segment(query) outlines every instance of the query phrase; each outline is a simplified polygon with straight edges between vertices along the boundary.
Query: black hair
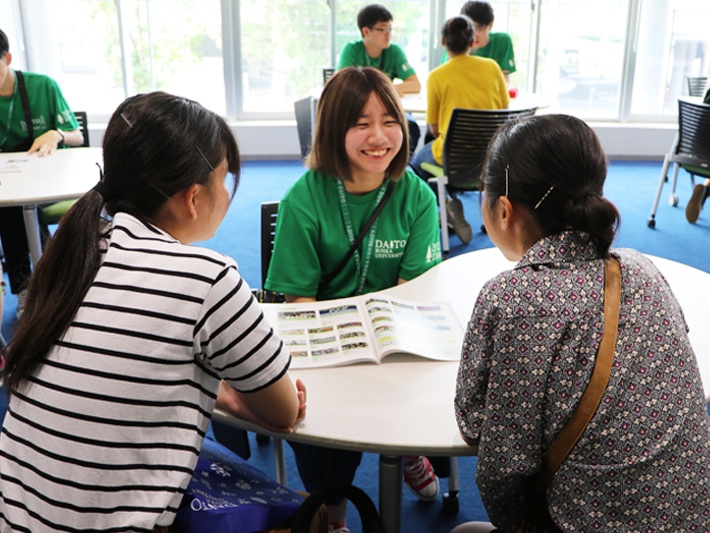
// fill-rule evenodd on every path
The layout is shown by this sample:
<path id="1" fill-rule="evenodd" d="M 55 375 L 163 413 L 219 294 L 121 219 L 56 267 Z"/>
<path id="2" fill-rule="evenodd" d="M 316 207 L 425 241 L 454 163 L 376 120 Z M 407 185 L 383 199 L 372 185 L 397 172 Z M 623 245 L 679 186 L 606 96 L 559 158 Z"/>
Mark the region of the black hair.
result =
<path id="1" fill-rule="evenodd" d="M 457 15 L 447 20 L 442 27 L 441 32 L 442 38 L 448 51 L 456 54 L 460 54 L 466 52 L 473 42 L 474 38 L 474 29 L 472 20 L 468 16 L 462 15 Z"/>
<path id="2" fill-rule="evenodd" d="M 0 57 L 4 56 L 5 54 L 9 52 L 9 41 L 7 36 L 4 31 L 0 29 Z"/>
<path id="3" fill-rule="evenodd" d="M 384 6 L 377 4 L 372 4 L 366 6 L 359 11 L 357 18 L 357 23 L 361 33 L 364 27 L 370 28 L 379 22 L 388 22 L 394 19 L 392 15 Z"/>
<path id="4" fill-rule="evenodd" d="M 225 159 L 233 180 L 232 195 L 236 192 L 240 169 L 239 153 L 235 139 L 229 127 L 222 118 L 193 101 L 161 92 L 132 96 L 119 105 L 108 123 L 103 142 L 104 173 L 98 186 L 82 196 L 64 217 L 31 276 L 27 294 L 26 307 L 15 334 L 7 349 L 4 376 L 7 394 L 14 392 L 42 363 L 43 359 L 69 327 L 100 266 L 102 238 L 106 223 L 100 216 L 103 207 L 110 216 L 123 211 L 147 223 L 157 211 L 171 196 L 196 184 L 208 184 L 213 169 Z"/>
<path id="5" fill-rule="evenodd" d="M 501 127 L 491 142 L 481 175 L 482 188 L 485 192 L 485 200 L 491 208 L 500 197 L 507 195 L 510 201 L 527 208 L 545 237 L 569 230 L 577 230 L 589 233 L 599 252 L 606 258 L 620 223 L 620 215 L 615 205 L 602 196 L 608 161 L 596 134 L 584 121 L 568 115 L 549 114 L 508 122 Z"/>
<path id="6" fill-rule="evenodd" d="M 467 15 L 470 18 L 478 25 L 488 26 L 494 22 L 494 12 L 492 7 L 488 2 L 478 1 L 468 1 L 461 7 L 461 14 Z"/>

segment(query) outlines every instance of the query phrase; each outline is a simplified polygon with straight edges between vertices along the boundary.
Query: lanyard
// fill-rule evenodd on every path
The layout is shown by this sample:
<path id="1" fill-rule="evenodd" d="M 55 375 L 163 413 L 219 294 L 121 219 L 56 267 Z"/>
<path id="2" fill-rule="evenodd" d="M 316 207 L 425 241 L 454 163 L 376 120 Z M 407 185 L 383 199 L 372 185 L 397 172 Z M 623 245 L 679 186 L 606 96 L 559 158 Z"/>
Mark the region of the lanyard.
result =
<path id="1" fill-rule="evenodd" d="M 11 127 L 11 121 L 14 108 L 15 98 L 17 91 L 17 87 L 18 83 L 17 76 L 15 76 L 14 86 L 12 95 L 8 109 L 7 123 L 7 127 L 4 138 L 0 142 L 0 148 L 4 145 L 8 138 Z"/>
<path id="2" fill-rule="evenodd" d="M 357 271 L 359 276 L 358 286 L 355 294 L 359 295 L 363 293 L 366 278 L 374 248 L 377 220 L 375 220 L 371 227 L 365 252 L 364 261 L 361 262 L 359 250 L 356 250 L 353 254 Z M 341 179 L 336 180 L 338 187 L 338 193 L 343 220 L 350 244 L 354 244 L 355 238 L 344 186 Z M 378 205 L 384 195 L 389 179 L 385 179 L 379 188 L 375 199 L 374 208 Z"/>

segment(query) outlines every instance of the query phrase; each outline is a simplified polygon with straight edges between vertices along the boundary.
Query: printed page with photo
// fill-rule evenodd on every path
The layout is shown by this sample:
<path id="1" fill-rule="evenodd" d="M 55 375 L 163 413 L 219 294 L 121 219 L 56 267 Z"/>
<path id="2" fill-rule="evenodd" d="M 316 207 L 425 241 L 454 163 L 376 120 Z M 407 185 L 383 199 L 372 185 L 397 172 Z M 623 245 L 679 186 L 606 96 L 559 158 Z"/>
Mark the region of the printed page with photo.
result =
<path id="1" fill-rule="evenodd" d="M 365 295 L 355 298 L 297 306 L 285 305 L 268 305 L 266 311 L 269 319 L 293 356 L 292 369 L 342 365 L 364 362 L 378 363 L 390 353 L 406 353 L 437 360 L 455 361 L 459 360 L 463 337 L 463 329 L 450 305 L 445 302 L 412 302 Z"/>

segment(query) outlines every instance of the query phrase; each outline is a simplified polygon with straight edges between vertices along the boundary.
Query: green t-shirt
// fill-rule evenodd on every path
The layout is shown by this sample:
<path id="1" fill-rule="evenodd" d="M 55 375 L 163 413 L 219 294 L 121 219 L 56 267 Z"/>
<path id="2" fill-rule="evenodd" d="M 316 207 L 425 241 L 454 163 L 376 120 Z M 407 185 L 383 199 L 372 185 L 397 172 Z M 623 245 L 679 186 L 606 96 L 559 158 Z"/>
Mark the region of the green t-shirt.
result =
<path id="1" fill-rule="evenodd" d="M 489 58 L 495 60 L 503 71 L 506 71 L 511 74 L 516 72 L 514 53 L 512 40 L 509 34 L 500 32 L 501 33 L 489 33 L 489 43 L 484 47 L 473 50 L 469 55 L 474 55 L 480 57 Z M 445 49 L 442 58 L 442 64 L 446 62 L 449 58 Z"/>
<path id="2" fill-rule="evenodd" d="M 379 69 L 384 73 L 392 80 L 398 79 L 404 81 L 416 73 L 408 62 L 407 58 L 403 50 L 397 44 L 392 44 L 377 58 L 368 57 L 363 40 L 356 40 L 348 43 L 344 46 L 341 52 L 338 63 L 337 68 L 340 69 L 347 67 L 373 67 Z"/>
<path id="3" fill-rule="evenodd" d="M 34 130 L 33 134 L 35 138 L 50 130 L 59 129 L 66 131 L 73 131 L 79 129 L 79 124 L 63 96 L 58 84 L 48 76 L 29 72 L 23 72 Z M 16 146 L 28 138 L 28 131 L 19 88 L 16 80 L 14 94 L 6 97 L 0 97 L 0 149 L 6 149 Z M 6 121 L 9 115 L 9 130 Z"/>
<path id="4" fill-rule="evenodd" d="M 352 296 L 357 292 L 359 277 L 354 256 L 321 295 L 316 294 L 320 280 L 332 272 L 348 251 L 350 244 L 340 206 L 337 182 L 332 177 L 309 169 L 288 191 L 279 205 L 274 250 L 265 286 L 269 290 L 300 296 L 313 297 L 323 300 Z M 367 293 L 388 288 L 397 284 L 398 278 L 413 279 L 441 261 L 441 254 L 437 206 L 434 194 L 427 184 L 408 169 L 400 180 L 396 182 L 390 198 L 378 217 L 374 245 L 363 291 Z M 371 213 L 378 190 L 362 195 L 345 193 L 355 237 Z M 365 253 L 369 240 L 369 233 L 359 247 L 360 256 Z"/>

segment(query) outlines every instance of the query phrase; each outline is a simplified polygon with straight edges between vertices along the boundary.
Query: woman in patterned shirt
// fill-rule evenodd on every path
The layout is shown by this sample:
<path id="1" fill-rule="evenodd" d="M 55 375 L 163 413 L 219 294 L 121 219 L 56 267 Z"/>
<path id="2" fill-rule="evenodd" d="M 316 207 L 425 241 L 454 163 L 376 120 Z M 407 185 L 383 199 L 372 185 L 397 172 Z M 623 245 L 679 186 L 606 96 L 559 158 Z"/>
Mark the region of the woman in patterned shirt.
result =
<path id="1" fill-rule="evenodd" d="M 500 529 L 517 530 L 530 511 L 534 478 L 541 470 L 541 459 L 574 410 L 590 378 L 603 330 L 604 259 L 613 256 L 621 265 L 621 310 L 614 362 L 608 387 L 592 420 L 546 488 L 551 517 L 560 531 L 708 531 L 710 527 L 710 426 L 695 356 L 689 341 L 683 313 L 664 277 L 648 259 L 633 249 L 610 249 L 619 221 L 618 210 L 602 194 L 608 164 L 597 136 L 583 121 L 566 115 L 545 115 L 507 124 L 494 139 L 481 176 L 483 189 L 482 214 L 490 238 L 508 259 L 519 261 L 515 268 L 487 282 L 479 295 L 465 336 L 455 398 L 456 418 L 465 441 L 478 446 L 477 482 L 491 521 Z"/>

